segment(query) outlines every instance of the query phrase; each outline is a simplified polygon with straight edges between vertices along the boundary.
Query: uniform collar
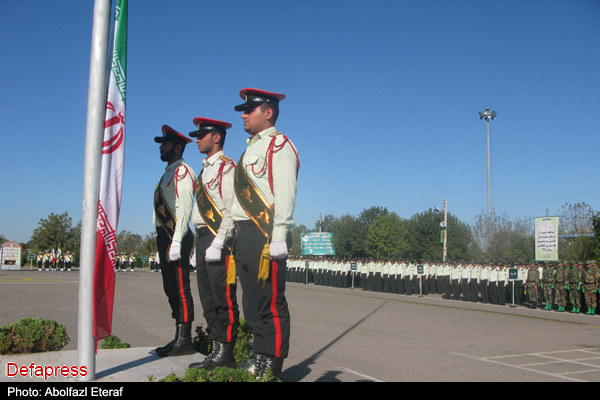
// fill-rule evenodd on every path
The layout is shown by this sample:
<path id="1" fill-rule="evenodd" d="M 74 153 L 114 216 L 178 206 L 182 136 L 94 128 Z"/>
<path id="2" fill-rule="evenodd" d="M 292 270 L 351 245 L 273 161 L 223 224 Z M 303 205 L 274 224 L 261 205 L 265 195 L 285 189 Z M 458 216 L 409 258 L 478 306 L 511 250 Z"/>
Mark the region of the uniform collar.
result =
<path id="1" fill-rule="evenodd" d="M 182 158 L 178 160 L 169 165 L 165 168 L 165 171 L 168 171 L 176 169 L 179 165 L 180 163 L 184 162 L 184 159 Z"/>
<path id="2" fill-rule="evenodd" d="M 221 155 L 224 155 L 224 151 L 222 150 L 214 154 L 210 157 L 203 160 L 203 166 L 205 167 L 211 165 L 212 165 L 218 160 Z"/>
<path id="3" fill-rule="evenodd" d="M 263 139 L 267 137 L 272 133 L 276 131 L 275 127 L 271 127 L 262 131 L 247 139 L 247 142 L 249 145 L 253 143 Z"/>

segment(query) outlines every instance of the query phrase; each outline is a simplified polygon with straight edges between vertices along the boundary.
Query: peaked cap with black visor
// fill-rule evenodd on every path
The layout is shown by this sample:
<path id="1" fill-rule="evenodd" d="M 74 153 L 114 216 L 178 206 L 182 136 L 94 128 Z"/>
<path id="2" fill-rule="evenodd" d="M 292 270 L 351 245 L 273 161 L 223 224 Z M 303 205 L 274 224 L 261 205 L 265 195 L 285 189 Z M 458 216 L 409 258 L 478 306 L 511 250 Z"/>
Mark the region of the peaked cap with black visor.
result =
<path id="1" fill-rule="evenodd" d="M 226 135 L 226 130 L 231 128 L 232 124 L 225 122 L 217 120 L 199 117 L 193 119 L 193 123 L 199 130 L 188 133 L 190 137 L 198 137 L 201 139 L 207 134 L 211 132 L 216 131 L 222 135 Z"/>
<path id="2" fill-rule="evenodd" d="M 162 132 L 162 136 L 158 136 L 153 139 L 157 143 L 161 143 L 166 140 L 171 141 L 177 144 L 181 144 L 184 146 L 187 144 L 192 142 L 192 140 L 171 128 L 171 127 L 167 125 L 163 125 L 161 130 Z"/>
<path id="3" fill-rule="evenodd" d="M 251 88 L 245 88 L 240 91 L 240 97 L 246 102 L 234 107 L 235 111 L 244 111 L 252 109 L 264 103 L 272 105 L 278 108 L 280 101 L 284 100 L 286 96 L 283 94 L 272 92 Z"/>

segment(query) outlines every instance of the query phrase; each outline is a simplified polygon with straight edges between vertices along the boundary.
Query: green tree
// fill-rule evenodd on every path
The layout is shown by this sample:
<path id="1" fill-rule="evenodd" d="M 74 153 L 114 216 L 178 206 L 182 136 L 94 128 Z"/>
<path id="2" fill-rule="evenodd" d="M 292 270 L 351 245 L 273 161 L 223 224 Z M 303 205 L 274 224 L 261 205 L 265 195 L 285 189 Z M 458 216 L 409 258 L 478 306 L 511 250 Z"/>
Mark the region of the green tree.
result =
<path id="1" fill-rule="evenodd" d="M 365 243 L 367 255 L 371 257 L 380 259 L 389 258 L 402 258 L 409 250 L 409 245 L 407 239 L 407 234 L 408 222 L 402 219 L 395 213 L 381 214 L 375 217 L 370 225 Z"/>
<path id="2" fill-rule="evenodd" d="M 62 252 L 69 251 L 74 252 L 79 249 L 80 233 L 80 222 L 74 229 L 72 226 L 72 221 L 67 212 L 59 215 L 52 213 L 45 219 L 40 219 L 38 228 L 34 229 L 32 237 L 26 247 L 31 249 L 34 252 L 50 250 L 59 246 L 60 244 Z"/>
<path id="3" fill-rule="evenodd" d="M 141 242 L 140 248 L 138 250 L 139 255 L 144 256 L 149 256 L 152 254 L 156 254 L 157 250 L 157 246 L 156 239 L 157 234 L 156 231 L 152 231 L 144 236 Z"/>
<path id="4" fill-rule="evenodd" d="M 360 223 L 357 218 L 349 214 L 343 215 L 334 222 L 331 227 L 332 237 L 332 244 L 338 257 L 347 258 L 352 258 L 361 257 L 362 247 L 364 240 L 360 232 Z"/>
<path id="5" fill-rule="evenodd" d="M 117 239 L 117 249 L 118 253 L 124 252 L 129 255 L 130 254 L 138 254 L 142 246 L 142 239 L 141 235 L 129 232 L 130 231 L 123 230 L 118 234 Z"/>
<path id="6" fill-rule="evenodd" d="M 292 246 L 289 252 L 290 255 L 297 256 L 301 256 L 301 234 L 305 232 L 309 232 L 308 228 L 304 225 L 301 225 L 293 227 L 290 232 L 292 237 Z"/>

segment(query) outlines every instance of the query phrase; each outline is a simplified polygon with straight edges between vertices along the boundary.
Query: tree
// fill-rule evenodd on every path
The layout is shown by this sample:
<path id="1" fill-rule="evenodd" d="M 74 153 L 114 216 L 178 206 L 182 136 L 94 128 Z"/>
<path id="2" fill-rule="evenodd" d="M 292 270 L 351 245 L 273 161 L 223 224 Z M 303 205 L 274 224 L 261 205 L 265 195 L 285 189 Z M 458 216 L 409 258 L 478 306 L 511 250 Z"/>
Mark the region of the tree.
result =
<path id="1" fill-rule="evenodd" d="M 141 242 L 141 245 L 138 251 L 140 255 L 150 256 L 152 254 L 157 254 L 157 245 L 156 238 L 157 234 L 156 231 L 152 231 L 144 236 Z"/>
<path id="2" fill-rule="evenodd" d="M 592 207 L 584 203 L 566 204 L 561 207 L 563 211 L 557 211 L 560 216 L 559 221 L 559 258 L 575 262 L 580 261 L 586 261 L 596 256 L 597 251 L 596 242 L 594 236 L 594 212 Z"/>
<path id="3" fill-rule="evenodd" d="M 118 253 L 134 254 L 138 254 L 142 246 L 142 239 L 141 235 L 132 233 L 128 231 L 124 230 L 118 234 L 117 239 L 117 249 Z"/>
<path id="4" fill-rule="evenodd" d="M 367 253 L 371 257 L 380 259 L 389 258 L 400 258 L 407 254 L 409 249 L 409 245 L 407 239 L 407 233 L 408 223 L 393 212 L 389 214 L 381 214 L 375 217 L 369 228 L 365 244 Z"/>
<path id="5" fill-rule="evenodd" d="M 315 224 L 315 232 L 319 232 L 319 228 L 321 228 L 320 232 L 331 232 L 331 228 L 332 224 L 336 221 L 336 219 L 333 215 L 329 214 L 322 218 L 321 221 L 317 220 Z"/>
<path id="6" fill-rule="evenodd" d="M 361 236 L 359 227 L 360 223 L 355 217 L 349 214 L 343 215 L 334 222 L 331 227 L 332 237 L 332 244 L 337 256 L 343 258 L 352 258 L 361 257 L 362 246 L 361 246 L 364 240 Z"/>
<path id="7" fill-rule="evenodd" d="M 40 219 L 38 228 L 34 229 L 32 237 L 27 246 L 35 252 L 42 251 L 42 252 L 56 248 L 60 245 L 62 251 L 70 251 L 73 253 L 79 249 L 80 233 L 80 223 L 74 228 L 72 228 L 72 221 L 67 212 L 58 216 L 52 212 L 47 219 Z"/>
<path id="8" fill-rule="evenodd" d="M 531 261 L 535 256 L 535 239 L 533 231 L 534 224 L 528 218 L 512 221 L 506 213 L 499 217 L 493 210 L 489 219 L 487 213 L 482 212 L 477 218 L 472 231 L 474 239 L 481 249 L 486 260 L 494 262 Z"/>
<path id="9" fill-rule="evenodd" d="M 292 239 L 292 245 L 290 249 L 289 254 L 295 256 L 301 256 L 301 234 L 305 232 L 309 232 L 308 228 L 302 224 L 294 227 L 290 231 Z"/>

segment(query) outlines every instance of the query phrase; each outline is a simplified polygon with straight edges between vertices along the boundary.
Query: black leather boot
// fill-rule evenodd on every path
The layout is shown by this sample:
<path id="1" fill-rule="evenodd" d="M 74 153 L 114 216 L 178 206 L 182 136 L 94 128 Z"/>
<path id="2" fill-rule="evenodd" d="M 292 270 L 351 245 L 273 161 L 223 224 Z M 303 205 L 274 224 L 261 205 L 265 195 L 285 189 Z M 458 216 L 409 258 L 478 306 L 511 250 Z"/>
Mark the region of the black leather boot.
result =
<path id="1" fill-rule="evenodd" d="M 237 364 L 234 356 L 234 352 L 235 342 L 230 342 L 228 343 L 218 343 L 218 349 L 216 353 L 209 363 L 207 363 L 204 367 L 205 370 L 210 371 L 218 367 L 237 368 Z"/>
<path id="2" fill-rule="evenodd" d="M 277 377 L 281 374 L 283 365 L 283 358 L 279 358 L 272 356 L 264 355 L 266 354 L 257 353 L 256 358 L 256 363 L 255 376 L 266 375 L 267 369 L 270 369 L 273 376 Z"/>
<path id="3" fill-rule="evenodd" d="M 193 354 L 193 349 L 191 333 L 191 323 L 177 324 L 177 331 L 175 340 L 171 348 L 165 348 L 157 353 L 161 357 L 173 356 L 188 355 Z"/>
<path id="4" fill-rule="evenodd" d="M 212 362 L 216 355 L 218 354 L 221 343 L 212 340 L 211 351 L 209 354 L 202 362 L 198 362 L 190 364 L 187 368 L 196 368 L 201 369 L 205 368 L 208 364 Z"/>

